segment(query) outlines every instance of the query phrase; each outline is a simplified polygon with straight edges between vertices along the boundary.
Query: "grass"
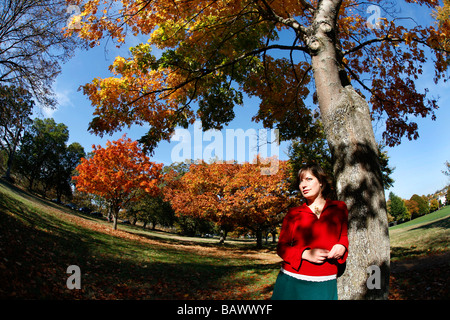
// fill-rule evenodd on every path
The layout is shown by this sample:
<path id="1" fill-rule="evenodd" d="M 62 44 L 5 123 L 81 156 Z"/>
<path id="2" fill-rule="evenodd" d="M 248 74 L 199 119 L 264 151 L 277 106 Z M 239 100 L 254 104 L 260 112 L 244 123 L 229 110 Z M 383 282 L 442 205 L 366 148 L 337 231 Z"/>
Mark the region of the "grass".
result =
<path id="1" fill-rule="evenodd" d="M 448 206 L 440 210 L 426 215 L 394 227 L 390 228 L 391 252 L 390 299 L 400 300 L 417 300 L 440 299 L 446 300 L 450 299 L 449 286 L 450 288 L 450 263 L 449 259 L 450 245 L 450 207 Z"/>
<path id="2" fill-rule="evenodd" d="M 275 280 L 279 272 L 280 260 L 275 253 L 273 244 L 262 250 L 257 250 L 252 242 L 227 240 L 226 246 L 219 246 L 216 239 L 206 239 L 183 237 L 157 231 L 152 231 L 128 225 L 120 225 L 118 231 L 113 231 L 110 222 L 81 214 L 35 196 L 0 180 L 0 298 L 41 299 L 264 299 L 270 298 Z M 400 261 L 406 258 L 426 256 L 434 253 L 449 252 L 449 234 L 450 206 L 441 210 L 390 229 L 392 261 Z M 421 298 L 420 294 L 427 294 L 426 298 L 447 296 L 445 276 L 437 267 L 434 273 L 427 269 L 424 274 L 407 272 L 391 276 L 391 299 Z M 81 290 L 68 290 L 65 284 L 69 276 L 66 272 L 68 265 L 78 265 L 81 270 Z M 413 295 L 411 289 L 417 281 L 422 281 L 421 287 L 435 286 L 436 290 L 419 290 Z"/>
<path id="3" fill-rule="evenodd" d="M 274 282 L 279 270 L 279 264 L 267 250 L 257 250 L 245 243 L 229 248 L 220 247 L 211 243 L 202 244 L 184 243 L 178 239 L 167 241 L 155 240 L 151 233 L 142 232 L 135 234 L 132 227 L 120 225 L 121 230 L 113 231 L 111 225 L 99 219 L 84 216 L 24 192 L 1 183 L 0 190 L 0 297 L 8 297 L 50 299 L 266 299 L 270 297 Z M 82 290 L 69 290 L 66 286 L 68 275 L 65 271 L 69 265 L 78 265 L 81 270 Z"/>
<path id="4" fill-rule="evenodd" d="M 391 261 L 395 261 L 407 258 L 415 258 L 426 255 L 445 252 L 450 250 L 450 205 L 442 209 L 399 225 L 389 228 L 391 244 Z"/>

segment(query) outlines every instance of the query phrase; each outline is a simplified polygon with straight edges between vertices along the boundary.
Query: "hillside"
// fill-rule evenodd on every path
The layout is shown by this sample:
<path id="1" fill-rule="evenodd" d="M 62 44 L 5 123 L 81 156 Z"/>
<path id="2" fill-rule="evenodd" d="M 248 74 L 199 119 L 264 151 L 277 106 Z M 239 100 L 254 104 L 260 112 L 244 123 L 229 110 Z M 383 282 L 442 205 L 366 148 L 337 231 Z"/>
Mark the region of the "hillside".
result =
<path id="1" fill-rule="evenodd" d="M 41 199 L 0 182 L 0 298 L 10 297 L 33 299 L 265 299 L 270 297 L 274 281 L 279 269 L 279 259 L 272 253 L 245 247 L 239 248 L 223 248 L 209 244 L 202 245 L 175 241 L 154 240 L 143 233 L 137 235 L 125 229 L 114 231 L 106 221 L 82 215 Z M 78 265 L 81 270 L 81 290 L 67 290 L 66 283 L 69 276 L 66 272 L 69 265 Z"/>
<path id="2" fill-rule="evenodd" d="M 391 243 L 391 260 L 394 261 L 404 258 L 413 258 L 429 254 L 446 252 L 450 250 L 450 205 L 442 209 L 396 226 L 389 228 Z"/>
<path id="3" fill-rule="evenodd" d="M 121 224 L 118 231 L 113 231 L 110 224 L 104 220 L 81 214 L 40 198 L 0 181 L 0 298 L 39 299 L 133 299 L 269 299 L 279 270 L 280 260 L 273 249 L 254 250 L 254 244 L 242 242 L 221 246 L 210 240 L 190 238 L 138 229 Z M 391 299 L 447 299 L 450 275 L 449 260 L 449 233 L 450 207 L 445 209 L 390 229 L 392 250 Z M 81 271 L 81 290 L 69 290 L 65 284 L 69 276 L 66 272 L 69 265 L 78 265 Z"/>

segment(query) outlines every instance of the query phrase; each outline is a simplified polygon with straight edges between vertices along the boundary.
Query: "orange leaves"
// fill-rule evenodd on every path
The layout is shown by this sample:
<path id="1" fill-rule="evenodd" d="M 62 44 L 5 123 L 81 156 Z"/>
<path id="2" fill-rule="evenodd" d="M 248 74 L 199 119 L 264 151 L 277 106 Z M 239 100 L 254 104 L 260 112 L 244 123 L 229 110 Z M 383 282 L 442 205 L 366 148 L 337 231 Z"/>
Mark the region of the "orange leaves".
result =
<path id="1" fill-rule="evenodd" d="M 126 202 L 134 200 L 136 196 L 136 191 L 141 189 L 150 194 L 155 195 L 159 193 L 158 183 L 160 176 L 160 171 L 163 165 L 152 163 L 138 145 L 137 142 L 123 136 L 121 139 L 112 142 L 108 141 L 105 148 L 98 146 L 94 146 L 93 156 L 87 159 L 82 159 L 81 164 L 76 168 L 79 175 L 72 178 L 76 181 L 76 188 L 83 192 L 96 194 L 114 202 L 121 206 Z"/>
<path id="2" fill-rule="evenodd" d="M 174 210 L 180 215 L 187 215 L 195 217 L 204 217 L 221 225 L 245 227 L 255 229 L 259 225 L 270 224 L 289 204 L 289 195 L 287 179 L 288 175 L 288 162 L 270 158 L 271 161 L 278 161 L 278 165 L 272 174 L 262 174 L 262 169 L 267 168 L 267 162 L 258 157 L 256 163 L 232 164 L 223 163 L 199 164 L 191 164 L 189 171 L 177 181 L 173 172 L 167 179 L 167 185 L 164 191 L 166 201 L 170 201 Z"/>
<path id="3" fill-rule="evenodd" d="M 94 80 L 82 87 L 96 109 L 89 129 L 96 134 L 111 133 L 134 124 L 148 123 L 152 129 L 142 139 L 151 149 L 162 139 L 169 140 L 175 126 L 185 126 L 200 117 L 205 126 L 217 126 L 229 122 L 234 107 L 243 99 L 234 99 L 232 88 L 261 99 L 258 112 L 252 120 L 263 122 L 265 127 L 279 128 L 281 141 L 295 138 L 310 139 L 313 135 L 315 118 L 311 107 L 303 102 L 318 92 L 311 91 L 314 73 L 310 64 L 312 53 L 308 47 L 308 39 L 316 33 L 317 26 L 322 23 L 319 12 L 332 3 L 318 5 L 318 1 L 277 0 L 268 2 L 248 1 L 213 1 L 193 0 L 185 1 L 87 0 L 83 7 L 80 36 L 92 45 L 108 34 L 120 46 L 130 28 L 134 34 L 147 35 L 149 40 L 130 49 L 131 57 L 117 57 L 110 69 L 113 77 Z M 408 123 L 408 114 L 432 115 L 437 101 L 427 98 L 427 92 L 420 93 L 410 81 L 418 80 L 426 63 L 432 59 L 436 71 L 435 82 L 446 77 L 447 61 L 445 54 L 450 51 L 449 1 L 436 9 L 435 17 L 439 22 L 438 28 L 414 25 L 393 7 L 382 8 L 382 1 L 366 3 L 354 0 L 340 1 L 339 11 L 329 21 L 337 22 L 326 35 L 336 51 L 333 55 L 341 67 L 339 77 L 346 86 L 348 79 L 359 93 L 371 100 L 373 118 L 386 119 L 391 122 L 385 133 L 386 141 L 391 146 L 399 143 L 402 136 L 415 137 L 418 133 L 413 123 Z M 436 7 L 438 0 L 408 0 L 406 6 L 419 6 Z M 193 112 L 190 102 L 202 105 L 200 112 Z M 159 58 L 151 54 L 151 47 L 162 50 Z M 290 38 L 288 33 L 279 33 L 284 29 L 292 30 Z M 391 95 L 391 91 L 401 91 L 397 96 Z M 397 113 L 395 120 L 388 118 Z"/>

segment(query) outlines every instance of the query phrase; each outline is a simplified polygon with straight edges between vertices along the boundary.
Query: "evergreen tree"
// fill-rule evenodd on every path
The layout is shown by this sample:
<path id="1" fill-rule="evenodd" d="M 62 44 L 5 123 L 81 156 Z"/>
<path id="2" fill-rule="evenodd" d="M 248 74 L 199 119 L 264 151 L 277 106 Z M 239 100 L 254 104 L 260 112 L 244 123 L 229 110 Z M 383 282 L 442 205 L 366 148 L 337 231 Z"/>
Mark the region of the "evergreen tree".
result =
<path id="1" fill-rule="evenodd" d="M 389 193 L 389 198 L 388 211 L 390 215 L 394 218 L 394 221 L 402 221 L 409 218 L 409 214 L 404 202 L 400 197 L 396 195 L 392 192 Z"/>

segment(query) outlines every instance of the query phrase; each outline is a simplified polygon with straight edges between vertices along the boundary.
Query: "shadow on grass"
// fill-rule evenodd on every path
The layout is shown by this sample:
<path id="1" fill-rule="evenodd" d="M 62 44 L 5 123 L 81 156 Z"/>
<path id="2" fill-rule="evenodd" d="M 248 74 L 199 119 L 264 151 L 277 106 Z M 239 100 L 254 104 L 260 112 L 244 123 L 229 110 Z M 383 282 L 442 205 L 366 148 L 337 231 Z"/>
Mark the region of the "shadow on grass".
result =
<path id="1" fill-rule="evenodd" d="M 119 238 L 72 224 L 30 207 L 7 194 L 0 193 L 0 283 L 0 298 L 33 299 L 265 299 L 269 298 L 279 268 L 279 264 L 264 264 L 249 260 L 224 257 L 219 254 L 205 256 L 187 251 L 173 249 Z M 81 270 L 81 290 L 70 290 L 65 286 L 68 276 L 66 272 L 68 265 L 78 265 Z M 13 190 L 16 195 L 22 196 L 21 190 Z M 28 200 L 34 201 L 33 197 L 27 193 Z"/>
<path id="2" fill-rule="evenodd" d="M 439 219 L 439 220 L 421 225 L 413 228 L 409 230 L 431 229 L 434 228 L 450 229 L 450 216 L 447 216 L 447 217 Z"/>
<path id="3" fill-rule="evenodd" d="M 147 239 L 157 241 L 164 244 L 172 244 L 184 246 L 199 246 L 207 248 L 213 248 L 226 250 L 231 249 L 234 251 L 238 250 L 244 252 L 275 252 L 276 250 L 277 243 L 269 242 L 263 245 L 263 248 L 259 249 L 256 245 L 256 241 L 246 241 L 230 239 L 226 240 L 223 244 L 219 244 L 219 239 L 215 239 L 205 240 L 201 238 L 197 239 L 190 239 L 193 237 L 184 237 L 180 235 L 177 235 L 158 230 L 144 230 L 136 226 L 129 226 L 119 227 L 121 231 L 129 233 L 134 235 L 138 235 Z M 158 233 L 162 233 L 161 237 Z"/>

